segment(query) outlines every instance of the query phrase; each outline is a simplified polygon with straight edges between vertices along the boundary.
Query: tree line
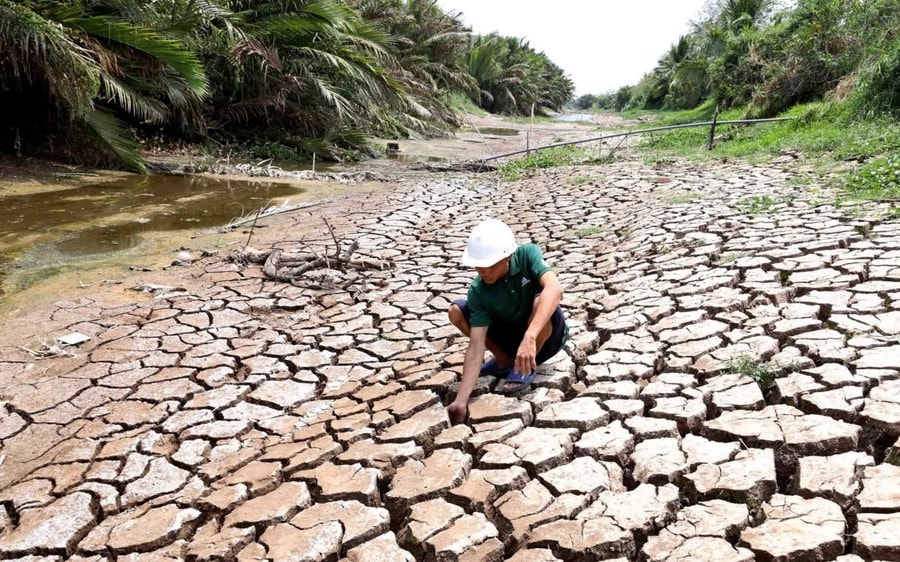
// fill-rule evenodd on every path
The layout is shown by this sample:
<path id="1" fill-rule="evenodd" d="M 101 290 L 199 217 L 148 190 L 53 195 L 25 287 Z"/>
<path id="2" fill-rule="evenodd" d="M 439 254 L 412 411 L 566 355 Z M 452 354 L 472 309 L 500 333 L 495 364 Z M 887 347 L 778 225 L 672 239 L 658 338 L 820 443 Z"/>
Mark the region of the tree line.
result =
<path id="1" fill-rule="evenodd" d="M 842 103 L 853 118 L 869 118 L 881 115 L 900 117 L 900 0 L 796 0 L 784 3 L 773 0 L 712 0 L 688 35 L 682 37 L 662 55 L 655 68 L 636 85 L 624 86 L 615 92 L 582 96 L 573 103 L 580 108 L 597 107 L 614 110 L 641 109 L 691 109 L 704 104 L 716 104 L 722 108 L 746 108 L 747 117 L 772 117 L 800 103 L 830 99 Z"/>
<path id="2" fill-rule="evenodd" d="M 352 159 L 375 153 L 373 139 L 445 134 L 461 124 L 455 100 L 462 95 L 492 113 L 517 114 L 558 109 L 572 97 L 573 83 L 561 68 L 522 39 L 497 35 L 472 35 L 462 22 L 461 14 L 443 10 L 432 0 L 0 0 L 0 153 L 47 156 L 61 160 L 146 170 L 139 150 L 141 139 L 155 138 L 192 143 L 206 142 L 259 148 L 274 155 Z"/>

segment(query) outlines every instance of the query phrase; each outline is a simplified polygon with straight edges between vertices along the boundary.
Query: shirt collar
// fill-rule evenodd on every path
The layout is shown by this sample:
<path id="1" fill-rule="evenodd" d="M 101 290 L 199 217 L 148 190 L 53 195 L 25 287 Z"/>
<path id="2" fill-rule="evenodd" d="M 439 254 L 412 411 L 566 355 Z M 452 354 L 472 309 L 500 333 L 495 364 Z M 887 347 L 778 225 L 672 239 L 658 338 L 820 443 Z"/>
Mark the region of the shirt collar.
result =
<path id="1" fill-rule="evenodd" d="M 520 265 L 518 257 L 517 252 L 514 252 L 511 257 L 509 264 L 509 271 L 507 275 L 508 276 L 519 274 L 520 270 Z"/>

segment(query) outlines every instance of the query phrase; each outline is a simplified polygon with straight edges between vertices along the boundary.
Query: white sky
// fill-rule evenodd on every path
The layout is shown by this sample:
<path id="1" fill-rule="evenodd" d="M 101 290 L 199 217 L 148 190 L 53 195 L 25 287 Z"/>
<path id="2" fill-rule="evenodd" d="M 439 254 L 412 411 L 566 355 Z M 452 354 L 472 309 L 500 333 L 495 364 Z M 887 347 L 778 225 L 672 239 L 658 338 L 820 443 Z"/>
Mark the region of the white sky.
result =
<path id="1" fill-rule="evenodd" d="M 690 32 L 690 22 L 698 19 L 707 0 L 437 0 L 443 11 L 461 12 L 464 23 L 476 33 L 498 32 L 502 35 L 524 38 L 535 51 L 543 52 L 574 81 L 575 95 L 611 93 L 623 86 L 635 84 L 656 66 L 658 60 L 680 36 Z"/>

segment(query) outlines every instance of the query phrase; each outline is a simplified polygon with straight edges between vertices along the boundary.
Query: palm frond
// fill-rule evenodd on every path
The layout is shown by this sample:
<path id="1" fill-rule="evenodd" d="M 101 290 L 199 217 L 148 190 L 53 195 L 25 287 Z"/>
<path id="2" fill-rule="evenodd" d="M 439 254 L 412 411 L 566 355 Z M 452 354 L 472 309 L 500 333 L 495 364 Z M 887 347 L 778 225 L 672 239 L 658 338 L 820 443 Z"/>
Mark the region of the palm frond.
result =
<path id="1" fill-rule="evenodd" d="M 99 16 L 81 17 L 69 18 L 65 23 L 83 32 L 121 44 L 141 52 L 172 67 L 192 89 L 193 94 L 201 98 L 208 95 L 209 87 L 202 63 L 181 42 L 165 38 L 153 31 L 107 16 Z"/>
<path id="2" fill-rule="evenodd" d="M 138 152 L 138 144 L 126 131 L 123 124 L 110 113 L 102 109 L 95 109 L 89 113 L 86 120 L 87 124 L 95 134 L 98 141 L 121 162 L 131 170 L 141 173 L 147 173 L 146 165 Z"/>
<path id="3" fill-rule="evenodd" d="M 126 112 L 142 120 L 157 124 L 163 123 L 167 116 L 167 108 L 161 101 L 146 96 L 135 90 L 109 74 L 104 74 L 101 81 L 101 95 L 121 108 Z"/>

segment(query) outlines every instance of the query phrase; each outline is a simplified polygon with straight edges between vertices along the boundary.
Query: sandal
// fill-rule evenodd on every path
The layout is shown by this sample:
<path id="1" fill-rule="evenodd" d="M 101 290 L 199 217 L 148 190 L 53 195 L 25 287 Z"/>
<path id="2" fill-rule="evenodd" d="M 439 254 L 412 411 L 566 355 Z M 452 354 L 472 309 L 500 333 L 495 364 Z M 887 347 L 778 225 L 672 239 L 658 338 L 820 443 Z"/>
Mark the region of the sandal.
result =
<path id="1" fill-rule="evenodd" d="M 500 394 L 507 395 L 519 393 L 529 388 L 536 374 L 534 371 L 526 374 L 513 371 L 511 371 L 503 383 L 495 388 L 495 392 Z"/>
<path id="2" fill-rule="evenodd" d="M 507 376 L 512 369 L 511 367 L 500 367 L 494 358 L 493 358 L 482 365 L 479 376 L 493 376 L 502 377 Z"/>

